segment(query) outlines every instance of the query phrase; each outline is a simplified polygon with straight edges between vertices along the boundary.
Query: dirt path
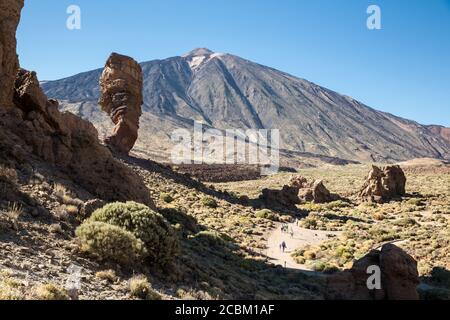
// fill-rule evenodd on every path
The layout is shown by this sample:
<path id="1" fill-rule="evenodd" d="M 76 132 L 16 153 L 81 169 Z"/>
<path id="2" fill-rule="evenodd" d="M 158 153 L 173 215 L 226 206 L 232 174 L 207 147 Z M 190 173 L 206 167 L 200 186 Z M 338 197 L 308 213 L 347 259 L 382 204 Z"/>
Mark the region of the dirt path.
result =
<path id="1" fill-rule="evenodd" d="M 305 229 L 299 227 L 293 223 L 288 225 L 290 232 L 291 228 L 294 232 L 293 238 L 289 233 L 285 233 L 281 231 L 281 224 L 278 224 L 276 229 L 270 235 L 268 239 L 266 254 L 268 257 L 270 262 L 277 265 L 282 265 L 283 267 L 307 271 L 311 271 L 312 270 L 305 265 L 296 263 L 291 254 L 298 248 L 305 245 L 316 245 L 328 239 L 328 235 L 339 235 L 341 232 L 322 231 Z M 284 241 L 288 247 L 283 253 L 280 249 L 280 244 Z"/>

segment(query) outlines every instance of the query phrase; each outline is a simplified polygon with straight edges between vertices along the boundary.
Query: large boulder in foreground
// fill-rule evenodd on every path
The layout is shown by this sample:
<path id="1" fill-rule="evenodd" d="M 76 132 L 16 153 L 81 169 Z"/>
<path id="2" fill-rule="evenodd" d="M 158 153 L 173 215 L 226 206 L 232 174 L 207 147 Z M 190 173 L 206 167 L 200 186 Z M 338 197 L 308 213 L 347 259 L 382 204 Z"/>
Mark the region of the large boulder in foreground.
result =
<path id="1" fill-rule="evenodd" d="M 326 298 L 332 300 L 419 300 L 417 289 L 419 282 L 417 267 L 417 262 L 403 250 L 392 244 L 387 244 L 382 247 L 381 251 L 373 250 L 368 254 L 359 260 L 355 262 L 351 269 L 328 276 Z M 380 270 L 381 289 L 376 289 L 370 290 L 367 285 L 367 280 L 371 275 L 367 271 L 370 266 L 378 266 Z"/>
<path id="2" fill-rule="evenodd" d="M 373 166 L 359 194 L 360 198 L 366 201 L 380 203 L 388 201 L 405 195 L 406 193 L 405 189 L 406 185 L 406 176 L 400 166 L 388 166 L 380 168 L 376 166 Z"/>
<path id="3" fill-rule="evenodd" d="M 20 69 L 17 75 L 14 88 L 14 103 L 17 108 L 0 110 L 0 126 L 19 137 L 19 141 L 14 142 L 14 149 L 16 154 L 23 153 L 22 159 L 28 159 L 27 153 L 31 153 L 39 157 L 49 164 L 59 168 L 66 173 L 76 182 L 92 194 L 97 196 L 106 201 L 123 200 L 132 200 L 146 204 L 153 208 L 154 204 L 150 198 L 148 189 L 138 175 L 114 158 L 110 151 L 99 143 L 97 129 L 88 121 L 84 120 L 69 112 L 59 112 L 57 100 L 48 100 L 42 91 L 35 73 Z"/>
<path id="4" fill-rule="evenodd" d="M 103 111 L 109 115 L 115 126 L 111 135 L 105 139 L 105 143 L 113 150 L 127 155 L 133 147 L 138 137 L 139 119 L 142 113 L 141 106 L 143 103 L 143 79 L 142 70 L 140 66 L 136 61 L 129 57 L 115 53 L 112 53 L 107 61 L 100 79 L 101 96 L 99 100 L 99 103 Z"/>
<path id="5" fill-rule="evenodd" d="M 0 107 L 12 107 L 14 82 L 17 71 L 19 67 L 18 58 L 16 52 L 16 29 L 20 19 L 20 14 L 24 4 L 24 0 L 1 0 L 0 3 Z"/>

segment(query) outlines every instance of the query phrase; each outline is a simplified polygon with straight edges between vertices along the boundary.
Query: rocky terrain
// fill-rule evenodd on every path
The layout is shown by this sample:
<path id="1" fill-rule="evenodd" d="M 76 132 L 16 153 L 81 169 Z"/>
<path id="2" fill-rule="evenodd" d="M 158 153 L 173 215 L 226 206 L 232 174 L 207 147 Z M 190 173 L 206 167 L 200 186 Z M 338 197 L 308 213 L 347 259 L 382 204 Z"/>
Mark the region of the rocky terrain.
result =
<path id="1" fill-rule="evenodd" d="M 165 299 L 449 299 L 450 191 L 450 165 L 444 161 L 423 159 L 381 169 L 364 165 L 347 162 L 345 166 L 329 164 L 320 168 L 298 168 L 298 172 L 284 172 L 265 178 L 252 177 L 248 167 L 236 172 L 236 178 L 253 180 L 215 183 L 201 182 L 180 169 L 128 154 L 134 144 L 139 123 L 145 122 L 145 111 L 140 118 L 141 98 L 139 68 L 130 57 L 113 55 L 96 80 L 102 89 L 102 103 L 106 127 L 114 123 L 113 139 L 99 140 L 96 128 L 88 121 L 67 111 L 60 111 L 59 102 L 48 98 L 40 87 L 37 74 L 20 68 L 16 53 L 15 33 L 23 4 L 22 0 L 0 1 L 0 78 L 0 266 L 0 300 Z M 285 268 L 274 262 L 267 250 L 280 244 L 268 242 L 274 232 L 285 224 L 296 224 L 300 233 L 292 236 L 303 237 L 302 230 L 308 230 L 305 242 L 290 253 L 294 263 Z M 369 262 L 381 265 L 383 288 L 369 294 L 360 276 Z M 210 59 L 221 58 L 203 50 L 185 57 L 191 70 L 202 68 L 203 58 L 193 59 L 199 55 L 207 55 Z M 314 232 L 326 231 L 329 236 L 317 237 Z M 342 287 L 348 295 L 339 297 Z M 338 159 L 325 156 L 331 163 Z"/>
<path id="2" fill-rule="evenodd" d="M 144 102 L 140 134 L 135 151 L 158 160 L 168 160 L 171 148 L 170 135 L 175 129 L 182 128 L 192 129 L 193 120 L 203 123 L 206 128 L 229 129 L 280 129 L 283 161 L 295 158 L 307 163 L 311 155 L 315 155 L 314 165 L 324 163 L 322 157 L 326 156 L 363 162 L 389 162 L 424 157 L 450 159 L 450 145 L 447 128 L 436 126 L 426 126 L 370 108 L 360 102 L 310 82 L 230 54 L 215 53 L 207 49 L 197 49 L 182 56 L 141 63 L 144 80 Z M 61 101 L 62 109 L 70 111 L 92 122 L 99 131 L 101 136 L 106 136 L 111 131 L 109 123 L 97 104 L 100 93 L 98 82 L 102 70 L 98 69 L 55 81 L 47 81 L 42 85 L 46 94 Z"/>

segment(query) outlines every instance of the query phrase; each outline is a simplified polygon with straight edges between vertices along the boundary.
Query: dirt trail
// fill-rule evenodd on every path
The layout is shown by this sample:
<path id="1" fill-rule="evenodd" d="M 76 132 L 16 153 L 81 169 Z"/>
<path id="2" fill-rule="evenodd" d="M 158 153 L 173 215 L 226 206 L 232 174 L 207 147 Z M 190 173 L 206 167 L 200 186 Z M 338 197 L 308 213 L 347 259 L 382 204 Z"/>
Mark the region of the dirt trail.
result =
<path id="1" fill-rule="evenodd" d="M 270 262 L 279 265 L 289 268 L 307 271 L 311 271 L 312 270 L 305 265 L 296 263 L 291 254 L 298 248 L 305 245 L 316 245 L 328 239 L 328 235 L 339 235 L 340 232 L 323 231 L 306 229 L 298 227 L 294 222 L 288 225 L 289 227 L 289 232 L 293 229 L 293 238 L 290 233 L 284 233 L 281 229 L 282 224 L 278 224 L 276 229 L 269 236 L 267 246 L 266 254 L 268 257 Z M 280 244 L 284 241 L 287 246 L 287 248 L 284 253 L 280 248 Z"/>

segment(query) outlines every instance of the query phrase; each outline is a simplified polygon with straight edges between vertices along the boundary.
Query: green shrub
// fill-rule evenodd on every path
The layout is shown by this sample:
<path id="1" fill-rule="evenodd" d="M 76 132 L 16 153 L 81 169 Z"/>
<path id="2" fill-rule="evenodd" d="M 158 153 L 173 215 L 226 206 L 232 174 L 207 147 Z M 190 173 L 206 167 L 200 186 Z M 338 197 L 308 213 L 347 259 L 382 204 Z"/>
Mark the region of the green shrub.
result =
<path id="1" fill-rule="evenodd" d="M 164 208 L 158 211 L 164 216 L 165 220 L 166 219 L 173 225 L 177 225 L 177 224 L 181 225 L 183 229 L 193 233 L 199 232 L 199 227 L 198 222 L 196 218 L 188 214 L 185 209 L 180 207 L 181 208 Z"/>
<path id="2" fill-rule="evenodd" d="M 256 217 L 261 218 L 262 218 L 274 221 L 276 220 L 276 215 L 274 213 L 267 209 L 263 209 L 261 210 L 260 210 L 255 213 Z"/>
<path id="3" fill-rule="evenodd" d="M 228 241 L 232 239 L 229 239 L 224 235 L 216 231 L 209 230 L 207 231 L 202 231 L 198 233 L 194 236 L 194 238 L 201 241 L 207 245 L 208 246 L 216 246 L 214 247 L 226 245 L 224 244 Z"/>
<path id="4" fill-rule="evenodd" d="M 424 206 L 424 203 L 422 199 L 414 198 L 407 200 L 407 204 L 414 206 Z"/>
<path id="5" fill-rule="evenodd" d="M 145 300 L 161 300 L 161 296 L 156 292 L 152 289 L 151 285 L 146 278 L 147 277 L 141 276 L 137 276 L 130 279 L 129 284 L 130 293 L 132 297 L 134 297 Z"/>
<path id="6" fill-rule="evenodd" d="M 211 197 L 206 197 L 202 198 L 202 204 L 207 207 L 213 208 L 217 208 L 218 206 L 218 205 L 215 199 Z"/>
<path id="7" fill-rule="evenodd" d="M 165 202 L 168 203 L 170 203 L 174 201 L 174 199 L 170 194 L 166 193 L 161 193 L 160 195 L 160 199 Z"/>
<path id="8" fill-rule="evenodd" d="M 145 247 L 143 242 L 135 237 L 132 233 L 121 228 L 107 223 L 94 221 L 86 221 L 76 229 L 76 235 L 80 241 L 82 251 L 87 252 L 103 260 L 113 261 L 122 264 L 128 265 L 133 263 L 146 256 L 147 255 Z"/>
<path id="9" fill-rule="evenodd" d="M 398 220 L 397 220 L 392 223 L 395 225 L 405 227 L 409 226 L 413 226 L 417 224 L 417 223 L 414 219 L 410 218 L 403 218 Z"/>
<path id="10" fill-rule="evenodd" d="M 88 220 L 102 222 L 123 228 L 131 233 L 138 239 L 144 242 L 147 253 L 147 257 L 153 262 L 161 266 L 165 265 L 171 261 L 178 251 L 178 240 L 175 231 L 165 218 L 160 214 L 155 212 L 145 205 L 132 202 L 123 203 L 117 202 L 106 205 L 102 208 L 95 211 Z"/>

